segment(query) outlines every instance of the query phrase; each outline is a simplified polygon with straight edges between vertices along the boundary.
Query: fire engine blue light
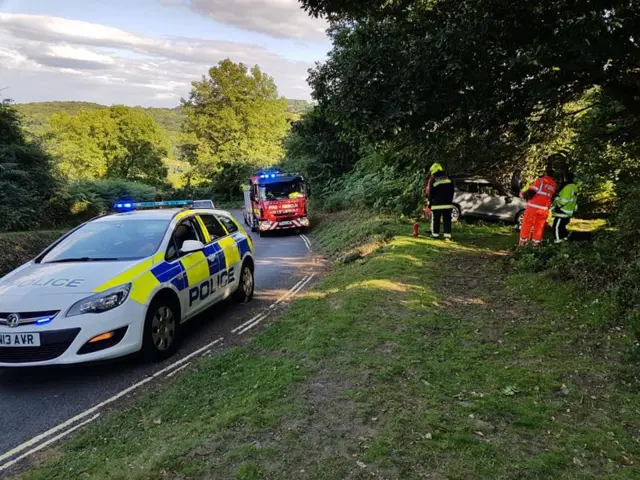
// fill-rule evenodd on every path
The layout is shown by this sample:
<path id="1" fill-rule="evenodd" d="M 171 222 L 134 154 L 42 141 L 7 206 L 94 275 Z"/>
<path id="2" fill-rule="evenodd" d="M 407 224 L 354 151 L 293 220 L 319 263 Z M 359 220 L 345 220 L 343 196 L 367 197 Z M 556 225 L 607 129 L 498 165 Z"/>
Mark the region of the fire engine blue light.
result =
<path id="1" fill-rule="evenodd" d="M 51 322 L 52 320 L 51 316 L 46 318 L 40 319 L 35 322 L 38 325 L 43 325 Z"/>

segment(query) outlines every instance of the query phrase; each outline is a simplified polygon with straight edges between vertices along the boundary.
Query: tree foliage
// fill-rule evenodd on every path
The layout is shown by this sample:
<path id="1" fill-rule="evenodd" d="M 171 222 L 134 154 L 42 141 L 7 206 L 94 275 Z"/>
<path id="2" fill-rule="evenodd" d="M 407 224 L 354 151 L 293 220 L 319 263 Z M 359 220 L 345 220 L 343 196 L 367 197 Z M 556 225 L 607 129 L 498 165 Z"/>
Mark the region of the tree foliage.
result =
<path id="1" fill-rule="evenodd" d="M 163 184 L 167 176 L 167 169 L 163 162 L 169 151 L 169 142 L 159 125 L 148 115 L 141 110 L 123 106 L 114 106 L 107 109 L 82 110 L 74 115 L 63 113 L 53 115 L 49 120 L 50 128 L 47 136 L 50 150 L 58 160 L 57 166 L 64 177 L 71 180 L 84 179 L 117 178 L 138 181 L 155 185 Z"/>
<path id="2" fill-rule="evenodd" d="M 21 120 L 15 107 L 10 102 L 6 101 L 0 104 L 0 229 L 9 230 L 20 228 L 27 225 L 33 228 L 52 221 L 51 215 L 55 215 L 55 209 L 52 201 L 59 185 L 52 171 L 52 163 L 50 158 L 42 149 L 40 145 L 27 141 L 21 128 Z"/>
<path id="3" fill-rule="evenodd" d="M 257 65 L 249 70 L 248 66 L 226 59 L 210 69 L 207 76 L 203 76 L 201 81 L 194 82 L 188 99 L 183 100 L 183 109 L 186 115 L 182 147 L 182 156 L 194 166 L 195 179 L 212 181 L 223 188 L 237 188 L 254 168 L 276 164 L 283 154 L 282 140 L 287 131 L 287 102 L 278 96 L 277 88 L 273 78 L 262 72 Z"/>
<path id="4" fill-rule="evenodd" d="M 539 2 L 499 2 L 495 0 L 384 1 L 350 2 L 343 0 L 301 0 L 304 7 L 313 14 L 331 19 L 330 34 L 334 44 L 326 62 L 317 65 L 308 78 L 325 124 L 339 129 L 338 137 L 365 155 L 370 148 L 382 153 L 399 175 L 419 175 L 431 161 L 443 161 L 453 173 L 481 173 L 507 177 L 516 166 L 535 173 L 546 155 L 561 147 L 570 150 L 572 166 L 586 177 L 607 172 L 612 180 L 632 176 L 630 171 L 638 167 L 637 134 L 640 123 L 640 49 L 634 36 L 640 25 L 640 8 L 631 0 L 586 1 L 546 0 Z M 322 160 L 339 164 L 341 158 Z M 298 139 L 290 145 L 305 144 Z"/>

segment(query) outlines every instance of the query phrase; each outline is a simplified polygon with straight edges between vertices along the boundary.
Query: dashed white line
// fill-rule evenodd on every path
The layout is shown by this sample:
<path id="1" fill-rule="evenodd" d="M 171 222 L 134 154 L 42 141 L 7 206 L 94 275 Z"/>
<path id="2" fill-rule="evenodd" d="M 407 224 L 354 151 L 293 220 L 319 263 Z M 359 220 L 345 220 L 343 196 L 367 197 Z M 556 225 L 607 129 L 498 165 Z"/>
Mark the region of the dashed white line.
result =
<path id="1" fill-rule="evenodd" d="M 92 407 L 64 422 L 5 453 L 0 456 L 0 462 L 8 459 L 30 448 L 46 438 L 68 427 L 90 415 L 95 413 L 106 405 L 110 404 L 158 377 L 181 365 L 197 355 L 209 349 L 218 343 L 222 342 L 223 338 L 219 338 L 186 356 L 161 370 L 125 389 L 113 396 Z M 25 458 L 41 448 L 40 446 L 32 450 L 21 456 L 20 459 Z M 75 426 L 60 435 L 64 436 L 79 427 Z M 9 464 L 13 465 L 13 461 L 0 466 L 0 471 L 6 468 Z M 51 440 L 44 443 L 48 445 L 55 440 Z M 82 425 L 89 422 L 83 422 Z"/>
<path id="2" fill-rule="evenodd" d="M 98 413 L 92 417 L 84 421 L 65 431 L 41 444 L 29 451 L 11 461 L 4 464 L 0 466 L 0 472 L 4 471 L 14 465 L 20 461 L 37 452 L 45 448 L 55 442 L 65 437 L 80 428 L 97 419 L 101 415 Z"/>
<path id="3" fill-rule="evenodd" d="M 166 375 L 167 378 L 171 378 L 172 377 L 189 366 L 191 363 L 192 362 L 187 362 L 187 363 L 173 370 Z"/>

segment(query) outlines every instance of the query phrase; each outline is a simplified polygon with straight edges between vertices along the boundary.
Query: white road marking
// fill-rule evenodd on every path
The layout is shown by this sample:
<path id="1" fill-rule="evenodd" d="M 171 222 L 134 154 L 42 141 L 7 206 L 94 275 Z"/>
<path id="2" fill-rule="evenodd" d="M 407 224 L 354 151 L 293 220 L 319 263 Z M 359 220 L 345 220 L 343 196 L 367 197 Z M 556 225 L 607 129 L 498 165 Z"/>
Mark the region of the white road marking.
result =
<path id="1" fill-rule="evenodd" d="M 192 362 L 187 362 L 187 363 L 173 370 L 165 376 L 168 378 L 170 378 L 172 377 L 189 366 L 191 363 Z"/>
<path id="2" fill-rule="evenodd" d="M 302 279 L 303 280 L 290 290 L 284 295 L 278 299 L 274 305 L 276 305 L 281 302 L 283 302 L 293 295 L 299 292 L 312 278 L 317 274 L 313 273 Z"/>
<path id="3" fill-rule="evenodd" d="M 20 456 L 11 461 L 4 464 L 0 466 L 0 472 L 4 471 L 14 465 L 20 461 L 37 452 L 45 448 L 51 444 L 61 439 L 70 434 L 76 430 L 97 419 L 100 415 L 99 412 L 92 417 L 80 423 L 68 430 L 52 438 Z"/>
<path id="4" fill-rule="evenodd" d="M 310 252 L 312 252 L 311 244 L 310 241 L 306 235 L 302 234 L 299 235 L 305 244 L 305 245 L 309 251 Z"/>
<path id="5" fill-rule="evenodd" d="M 252 323 L 257 319 L 266 314 L 263 312 L 256 315 L 251 319 L 238 326 L 232 330 L 232 333 L 235 333 L 243 328 L 247 325 Z"/>
<path id="6" fill-rule="evenodd" d="M 315 275 L 316 274 L 312 274 L 307 277 L 301 281 L 295 289 L 290 291 L 278 301 L 278 303 L 296 295 L 298 293 L 308 284 Z M 247 325 L 240 330 L 233 333 L 243 334 L 251 329 L 263 321 L 268 315 L 268 313 L 256 317 L 253 323 L 247 324 L 248 322 L 243 325 Z"/>
<path id="7" fill-rule="evenodd" d="M 148 377 L 123 390 L 117 394 L 92 407 L 64 422 L 5 453 L 0 456 L 0 462 L 8 459 L 23 451 L 28 449 L 42 440 L 64 429 L 90 415 L 95 413 L 106 405 L 110 404 L 149 382 L 155 378 L 168 372 L 186 362 L 193 357 L 221 342 L 224 338 L 219 338 L 159 371 Z M 0 470 L 4 468 L 4 466 L 0 466 Z M 71 431 L 77 428 L 73 427 Z M 64 435 L 69 434 L 67 431 Z"/>

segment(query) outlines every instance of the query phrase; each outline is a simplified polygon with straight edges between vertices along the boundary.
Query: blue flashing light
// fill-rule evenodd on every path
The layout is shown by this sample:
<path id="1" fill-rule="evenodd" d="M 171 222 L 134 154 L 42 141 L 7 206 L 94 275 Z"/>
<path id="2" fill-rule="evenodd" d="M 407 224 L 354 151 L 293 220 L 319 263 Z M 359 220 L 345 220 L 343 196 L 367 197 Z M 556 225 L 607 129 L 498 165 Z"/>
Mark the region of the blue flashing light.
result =
<path id="1" fill-rule="evenodd" d="M 42 325 L 50 323 L 52 321 L 52 317 L 46 317 L 48 318 L 43 318 L 36 321 L 35 324 L 38 325 Z"/>
<path id="2" fill-rule="evenodd" d="M 180 207 L 191 206 L 194 208 L 215 208 L 212 200 L 169 200 L 171 201 L 149 202 L 140 202 L 134 203 L 130 201 L 119 201 L 113 204 L 113 210 L 120 213 L 129 212 L 138 209 L 150 209 L 166 207 Z"/>

